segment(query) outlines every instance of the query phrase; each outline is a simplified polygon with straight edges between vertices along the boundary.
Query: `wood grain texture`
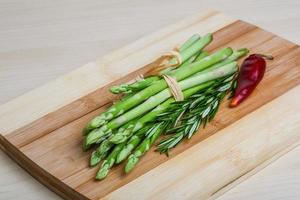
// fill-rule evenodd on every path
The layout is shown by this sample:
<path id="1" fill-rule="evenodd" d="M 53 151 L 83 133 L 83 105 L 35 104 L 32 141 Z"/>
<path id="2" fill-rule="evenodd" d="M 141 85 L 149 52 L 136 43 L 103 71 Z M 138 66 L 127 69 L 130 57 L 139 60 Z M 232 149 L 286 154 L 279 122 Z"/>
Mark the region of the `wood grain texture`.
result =
<path id="1" fill-rule="evenodd" d="M 105 199 L 132 199 L 132 197 L 139 199 L 214 199 L 217 193 L 264 162 L 267 157 L 273 156 L 300 141 L 300 135 L 298 131 L 300 127 L 300 85 L 289 92 L 239 120 L 232 125 L 222 130 L 205 140 L 165 163 L 160 165 L 144 175 L 108 195 Z M 285 104 L 289 101 L 289 105 Z"/>
<path id="2" fill-rule="evenodd" d="M 84 125 L 90 118 L 103 110 L 112 99 L 105 87 L 96 90 L 99 86 L 88 90 L 88 95 L 84 89 L 82 95 L 79 91 L 78 101 L 70 102 L 63 98 L 63 106 L 58 105 L 48 108 L 55 112 L 42 111 L 31 119 L 22 123 L 31 123 L 23 127 L 19 124 L 13 125 L 11 129 L 7 129 L 4 133 L 10 133 L 0 138 L 6 151 L 12 144 L 23 152 L 18 156 L 27 166 L 27 162 L 34 161 L 37 174 L 33 174 L 44 179 L 50 177 L 45 183 L 61 194 L 62 193 L 70 198 L 84 198 L 96 199 L 109 193 L 164 162 L 169 159 L 152 152 L 142 159 L 139 167 L 130 175 L 125 177 L 121 172 L 120 167 L 115 168 L 107 179 L 100 183 L 92 180 L 96 169 L 88 169 L 87 162 L 89 154 L 81 152 L 80 146 L 81 130 Z M 233 20 L 222 15 L 212 13 L 203 18 L 192 18 L 172 27 L 176 33 L 169 33 L 161 40 L 155 40 L 154 44 L 141 49 L 149 49 L 143 53 L 163 52 L 170 48 L 187 36 L 195 32 L 203 32 L 218 30 L 215 34 L 216 39 L 222 37 L 222 40 L 216 40 L 209 50 L 214 50 L 223 46 L 231 46 L 235 48 L 248 47 L 254 52 L 259 51 L 269 53 L 275 56 L 276 60 L 268 65 L 267 74 L 263 82 L 251 99 L 233 112 L 224 106 L 220 115 L 205 131 L 177 148 L 171 153 L 173 157 L 203 140 L 223 128 L 289 90 L 299 84 L 299 47 L 287 41 L 247 23 Z M 142 56 L 139 45 L 145 45 L 136 43 L 126 49 L 136 48 L 134 52 L 114 62 L 123 53 L 113 53 L 111 58 L 102 59 L 90 64 L 84 69 L 90 72 L 100 66 L 101 70 L 105 73 L 110 73 L 101 64 L 106 67 L 123 66 L 124 71 L 119 71 L 119 77 L 138 68 L 153 59 L 154 57 L 139 60 Z M 183 34 L 179 27 L 193 21 L 191 28 L 184 27 Z M 138 71 L 118 81 L 130 80 Z M 71 81 L 80 75 L 76 73 L 70 76 Z M 39 98 L 49 94 L 43 89 Z M 40 115 L 44 116 L 36 121 L 35 117 Z M 262 159 L 266 159 L 274 155 L 270 153 L 268 157 Z M 226 19 L 222 26 L 222 19 Z M 71 84 L 69 89 L 75 86 Z M 25 162 L 27 157 L 31 159 Z M 219 22 L 214 24 L 215 19 Z M 161 33 L 154 36 L 159 37 Z M 10 152 L 14 152 L 12 147 Z M 44 172 L 45 177 L 41 177 Z M 104 98 L 99 99 L 100 95 Z M 130 63 L 134 62 L 134 66 Z M 66 81 L 70 81 L 67 77 Z"/>

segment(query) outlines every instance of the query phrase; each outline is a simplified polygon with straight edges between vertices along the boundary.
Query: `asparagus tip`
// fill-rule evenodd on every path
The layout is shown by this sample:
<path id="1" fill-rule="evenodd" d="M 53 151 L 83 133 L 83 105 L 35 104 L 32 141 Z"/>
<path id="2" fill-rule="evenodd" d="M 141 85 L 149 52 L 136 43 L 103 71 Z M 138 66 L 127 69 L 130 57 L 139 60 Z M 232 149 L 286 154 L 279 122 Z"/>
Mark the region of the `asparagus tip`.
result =
<path id="1" fill-rule="evenodd" d="M 107 175 L 109 171 L 109 165 L 108 164 L 104 164 L 100 169 L 97 174 L 96 177 L 97 180 L 101 180 L 105 178 Z"/>
<path id="2" fill-rule="evenodd" d="M 122 162 L 123 160 L 127 158 L 128 154 L 128 152 L 126 148 L 122 149 L 121 151 L 118 155 L 116 159 L 116 163 L 118 164 Z"/>
<path id="3" fill-rule="evenodd" d="M 131 155 L 129 156 L 131 157 L 129 157 L 125 167 L 125 173 L 129 173 L 135 166 L 139 160 L 138 157 L 137 157 L 133 154 Z"/>
<path id="4" fill-rule="evenodd" d="M 101 157 L 98 156 L 96 152 L 97 151 L 94 151 L 91 156 L 90 161 L 90 166 L 93 167 L 97 165 L 101 160 Z"/>
<path id="5" fill-rule="evenodd" d="M 110 89 L 111 93 L 115 94 L 126 93 L 130 92 L 131 90 L 128 86 L 127 84 L 123 84 L 116 86 L 112 86 Z"/>
<path id="6" fill-rule="evenodd" d="M 98 128 L 99 127 L 103 125 L 107 122 L 105 118 L 106 117 L 102 115 L 98 115 L 100 116 L 97 116 L 91 120 L 87 126 L 87 128 L 91 130 L 92 129 Z"/>
<path id="7" fill-rule="evenodd" d="M 100 141 L 102 141 L 102 139 L 111 133 L 111 130 L 104 130 L 100 128 L 96 129 L 95 129 L 88 134 L 85 138 L 84 142 L 86 146 L 93 145 L 91 144 L 98 143 Z"/>
<path id="8" fill-rule="evenodd" d="M 119 133 L 116 134 L 112 137 L 109 139 L 109 141 L 115 144 L 117 144 L 121 143 L 125 141 L 124 139 L 125 139 L 123 135 L 121 134 L 117 134 Z"/>
<path id="9" fill-rule="evenodd" d="M 122 91 L 119 90 L 119 86 L 113 86 L 110 88 L 110 92 L 114 94 L 118 94 Z"/>

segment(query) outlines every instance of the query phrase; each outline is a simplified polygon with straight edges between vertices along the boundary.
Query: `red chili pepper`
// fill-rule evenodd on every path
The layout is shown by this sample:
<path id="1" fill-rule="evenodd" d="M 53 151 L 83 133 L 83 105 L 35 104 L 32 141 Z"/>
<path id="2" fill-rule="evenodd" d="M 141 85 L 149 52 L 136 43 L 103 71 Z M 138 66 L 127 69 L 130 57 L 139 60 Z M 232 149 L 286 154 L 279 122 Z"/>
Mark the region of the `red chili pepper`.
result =
<path id="1" fill-rule="evenodd" d="M 266 62 L 264 58 L 268 58 L 266 59 L 271 60 L 274 58 L 271 56 L 267 56 L 259 54 L 253 54 L 251 55 L 245 59 L 241 66 L 237 81 L 237 87 L 235 91 L 235 93 L 230 104 L 230 107 L 235 107 L 245 100 L 253 91 L 262 79 L 264 75 L 266 67 Z"/>

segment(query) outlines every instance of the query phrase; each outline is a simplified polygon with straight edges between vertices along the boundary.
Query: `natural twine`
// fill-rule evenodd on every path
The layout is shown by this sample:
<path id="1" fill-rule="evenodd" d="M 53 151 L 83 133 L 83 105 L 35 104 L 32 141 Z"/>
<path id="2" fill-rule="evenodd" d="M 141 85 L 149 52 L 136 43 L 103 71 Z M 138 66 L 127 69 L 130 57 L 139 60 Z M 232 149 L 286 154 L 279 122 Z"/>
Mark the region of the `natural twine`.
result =
<path id="1" fill-rule="evenodd" d="M 149 65 L 151 65 L 152 66 L 150 70 L 143 74 L 146 78 L 148 76 L 159 75 L 159 72 L 167 68 L 172 67 L 177 67 L 181 65 L 182 63 L 182 58 L 178 48 L 174 48 L 173 50 L 165 54 Z M 175 63 L 173 63 L 169 62 L 173 59 L 175 59 Z"/>
<path id="2" fill-rule="evenodd" d="M 171 93 L 176 101 L 182 101 L 184 100 L 184 96 L 182 91 L 178 83 L 175 78 L 172 77 L 167 75 L 162 75 L 162 76 L 166 82 L 171 92 Z"/>
<path id="3" fill-rule="evenodd" d="M 158 59 L 152 63 L 153 65 L 152 69 L 151 69 L 143 75 L 146 77 L 149 76 L 158 75 L 163 77 L 167 84 L 173 96 L 176 101 L 180 101 L 184 100 L 184 96 L 182 91 L 178 84 L 177 80 L 174 78 L 170 76 L 166 75 L 160 75 L 159 72 L 167 68 L 172 67 L 177 67 L 181 65 L 182 63 L 182 58 L 178 48 L 174 48 L 173 50 L 165 54 Z M 176 63 L 173 63 L 169 62 L 173 59 L 175 59 Z"/>

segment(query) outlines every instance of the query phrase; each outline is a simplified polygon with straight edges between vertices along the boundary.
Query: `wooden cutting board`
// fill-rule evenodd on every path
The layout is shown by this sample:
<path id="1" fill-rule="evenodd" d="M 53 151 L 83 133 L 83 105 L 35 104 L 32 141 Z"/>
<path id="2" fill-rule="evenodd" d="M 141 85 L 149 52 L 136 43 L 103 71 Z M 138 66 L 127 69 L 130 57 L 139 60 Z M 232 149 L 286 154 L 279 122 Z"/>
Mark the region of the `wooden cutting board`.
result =
<path id="1" fill-rule="evenodd" d="M 209 11 L 182 21 L 141 39 L 121 49 L 87 64 L 68 74 L 0 106 L 0 145 L 3 150 L 32 175 L 55 192 L 67 199 L 202 199 L 215 198 L 297 145 L 300 140 L 300 50 L 299 46 L 250 24 L 213 11 Z M 99 183 L 93 179 L 98 168 L 88 168 L 89 152 L 81 152 L 81 129 L 94 116 L 106 109 L 117 97 L 108 92 L 109 86 L 130 80 L 147 69 L 146 65 L 196 32 L 202 34 L 214 32 L 214 42 L 206 49 L 211 51 L 228 46 L 235 48 L 247 47 L 253 52 L 273 55 L 276 59 L 268 63 L 266 75 L 259 86 L 247 101 L 235 109 L 228 109 L 228 102 L 224 102 L 215 120 L 189 140 L 172 150 L 169 157 L 156 153 L 153 149 L 143 157 L 133 172 L 128 175 L 124 174 L 122 165 L 113 168 L 107 178 Z"/>

